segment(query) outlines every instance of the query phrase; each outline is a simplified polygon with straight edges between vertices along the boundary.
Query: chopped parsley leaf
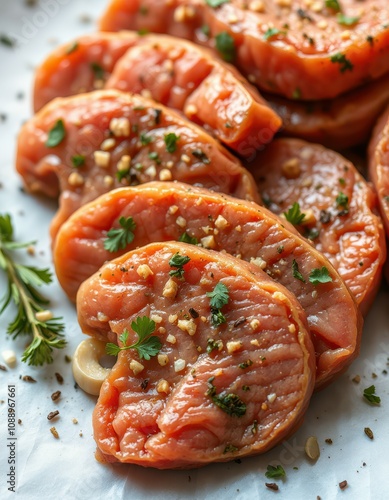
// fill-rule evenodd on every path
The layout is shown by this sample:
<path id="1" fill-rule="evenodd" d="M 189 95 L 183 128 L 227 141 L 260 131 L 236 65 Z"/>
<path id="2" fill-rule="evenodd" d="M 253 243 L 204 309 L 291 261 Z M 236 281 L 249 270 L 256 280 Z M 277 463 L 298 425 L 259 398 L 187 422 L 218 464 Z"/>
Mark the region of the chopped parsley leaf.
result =
<path id="1" fill-rule="evenodd" d="M 236 52 L 234 39 L 228 32 L 224 31 L 216 35 L 215 40 L 216 48 L 224 61 L 231 62 L 235 59 Z"/>
<path id="2" fill-rule="evenodd" d="M 277 29 L 278 28 L 270 28 L 264 33 L 263 37 L 265 40 L 269 40 L 274 37 L 280 35 L 286 35 L 286 31 Z"/>
<path id="3" fill-rule="evenodd" d="M 124 250 L 128 244 L 130 244 L 134 239 L 134 232 L 133 232 L 136 228 L 136 224 L 132 217 L 125 218 L 127 217 L 123 216 L 119 218 L 119 223 L 121 227 L 116 229 L 114 228 L 110 229 L 107 234 L 107 237 L 104 241 L 104 247 L 107 251 L 112 252 L 116 252 L 120 250 Z"/>
<path id="4" fill-rule="evenodd" d="M 75 168 L 79 168 L 85 164 L 85 156 L 81 155 L 73 155 L 71 159 L 73 167 Z"/>
<path id="5" fill-rule="evenodd" d="M 363 396 L 370 404 L 375 405 L 379 405 L 381 401 L 381 398 L 375 394 L 375 386 L 373 385 L 364 390 L 363 395 Z"/>
<path id="6" fill-rule="evenodd" d="M 316 286 L 318 284 L 332 282 L 333 280 L 329 273 L 328 269 L 324 266 L 321 268 L 317 268 L 312 270 L 309 276 L 309 282 Z"/>
<path id="7" fill-rule="evenodd" d="M 302 275 L 299 270 L 299 267 L 297 261 L 294 259 L 293 258 L 292 265 L 292 269 L 293 277 L 305 283 L 306 283 L 306 281 Z"/>
<path id="8" fill-rule="evenodd" d="M 354 67 L 354 66 L 349 59 L 347 59 L 345 55 L 341 53 L 337 53 L 333 55 L 330 59 L 332 63 L 337 63 L 341 66 L 340 67 L 339 69 L 341 73 L 343 73 L 347 71 L 352 71 Z"/>
<path id="9" fill-rule="evenodd" d="M 50 148 L 58 146 L 64 139 L 66 135 L 66 132 L 63 120 L 62 119 L 58 119 L 54 125 L 50 130 L 48 136 L 48 138 L 45 144 L 46 146 Z"/>
<path id="10" fill-rule="evenodd" d="M 338 13 L 337 16 L 337 22 L 341 25 L 348 26 L 352 26 L 358 22 L 360 18 L 361 17 L 357 17 L 347 16 L 341 13 Z"/>
<path id="11" fill-rule="evenodd" d="M 178 136 L 174 133 L 167 133 L 169 134 L 165 135 L 164 140 L 166 147 L 166 151 L 169 153 L 173 153 L 176 151 L 177 147 L 177 143 L 180 137 Z"/>
<path id="12" fill-rule="evenodd" d="M 286 475 L 285 471 L 281 465 L 274 466 L 270 465 L 267 466 L 267 472 L 266 470 L 265 476 L 270 479 L 276 479 L 285 477 Z"/>
<path id="13" fill-rule="evenodd" d="M 305 217 L 305 214 L 300 211 L 300 207 L 298 202 L 294 202 L 291 208 L 286 212 L 284 212 L 284 215 L 287 221 L 294 225 L 298 225 L 302 223 Z"/>
<path id="14" fill-rule="evenodd" d="M 96 62 L 89 63 L 96 79 L 97 80 L 103 80 L 104 78 L 105 72 L 103 68 L 100 64 Z"/>
<path id="15" fill-rule="evenodd" d="M 182 255 L 180 255 L 177 251 L 169 261 L 169 266 L 177 269 L 175 269 L 169 272 L 170 276 L 179 278 L 183 278 L 184 274 L 184 271 L 183 266 L 187 264 L 190 260 L 190 257 Z"/>
<path id="16" fill-rule="evenodd" d="M 186 232 L 184 232 L 180 237 L 178 241 L 195 245 L 199 244 L 197 238 L 193 237 L 192 237 Z"/>
<path id="17" fill-rule="evenodd" d="M 209 158 L 208 157 L 203 151 L 199 149 L 196 149 L 192 151 L 192 155 L 201 161 L 205 164 L 209 164 L 210 162 Z"/>

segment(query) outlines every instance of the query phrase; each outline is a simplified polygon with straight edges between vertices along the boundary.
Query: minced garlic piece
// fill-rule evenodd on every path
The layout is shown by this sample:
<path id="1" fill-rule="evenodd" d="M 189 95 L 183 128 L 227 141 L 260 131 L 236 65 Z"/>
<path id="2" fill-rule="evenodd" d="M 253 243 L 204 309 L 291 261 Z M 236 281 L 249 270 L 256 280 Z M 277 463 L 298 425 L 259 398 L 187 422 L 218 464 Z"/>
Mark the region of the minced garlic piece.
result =
<path id="1" fill-rule="evenodd" d="M 178 284 L 171 278 L 169 278 L 165 285 L 162 293 L 163 297 L 168 298 L 173 298 L 177 295 L 178 289 Z"/>
<path id="2" fill-rule="evenodd" d="M 114 178 L 112 176 L 106 175 L 103 179 L 104 186 L 108 188 L 112 187 L 114 183 Z"/>
<path id="3" fill-rule="evenodd" d="M 150 276 L 154 275 L 154 274 L 150 267 L 146 264 L 141 264 L 137 269 L 137 273 L 141 278 L 146 279 Z"/>
<path id="4" fill-rule="evenodd" d="M 294 334 L 296 331 L 296 327 L 292 322 L 290 325 L 289 323 L 288 329 L 290 333 Z"/>
<path id="5" fill-rule="evenodd" d="M 109 321 L 109 317 L 104 313 L 103 312 L 99 312 L 98 311 L 97 316 L 98 321 L 104 322 L 108 322 Z"/>
<path id="6" fill-rule="evenodd" d="M 150 178 L 154 179 L 156 177 L 157 173 L 156 167 L 153 165 L 152 165 L 145 170 L 145 174 L 149 176 Z"/>
<path id="7" fill-rule="evenodd" d="M 186 219 L 184 217 L 180 216 L 178 216 L 176 220 L 176 223 L 179 227 L 184 228 L 186 227 L 187 223 Z"/>
<path id="8" fill-rule="evenodd" d="M 287 179 L 295 179 L 299 177 L 301 173 L 301 169 L 299 161 L 299 159 L 295 157 L 290 159 L 283 163 L 281 170 L 282 170 L 282 175 Z"/>
<path id="9" fill-rule="evenodd" d="M 249 10 L 255 12 L 259 13 L 263 13 L 265 10 L 265 6 L 263 1 L 261 0 L 254 0 L 250 2 L 248 6 Z"/>
<path id="10" fill-rule="evenodd" d="M 230 354 L 234 352 L 239 351 L 242 347 L 242 342 L 240 341 L 228 341 L 226 345 L 228 353 Z"/>
<path id="11" fill-rule="evenodd" d="M 250 326 L 252 330 L 256 330 L 260 325 L 260 321 L 258 319 L 254 319 L 250 321 Z"/>
<path id="12" fill-rule="evenodd" d="M 267 400 L 271 403 L 272 403 L 276 400 L 277 396 L 275 393 L 272 393 L 267 396 Z"/>
<path id="13" fill-rule="evenodd" d="M 150 317 L 150 319 L 156 323 L 156 324 L 160 324 L 162 322 L 163 318 L 160 316 L 156 314 L 152 314 Z"/>
<path id="14" fill-rule="evenodd" d="M 109 166 L 110 156 L 111 156 L 109 152 L 105 151 L 95 151 L 94 154 L 94 160 L 97 166 L 101 167 L 102 168 L 106 168 Z"/>
<path id="15" fill-rule="evenodd" d="M 178 211 L 179 207 L 175 205 L 173 205 L 169 207 L 168 211 L 170 215 L 173 215 Z"/>
<path id="16" fill-rule="evenodd" d="M 198 108 L 193 104 L 189 104 L 185 109 L 185 114 L 188 116 L 192 116 L 198 113 Z"/>
<path id="17" fill-rule="evenodd" d="M 106 151 L 107 151 L 113 148 L 116 144 L 115 140 L 112 138 L 108 138 L 102 142 L 101 147 L 100 145 L 101 150 Z"/>
<path id="18" fill-rule="evenodd" d="M 178 317 L 176 314 L 171 314 L 170 316 L 169 314 L 168 320 L 170 324 L 174 324 L 177 321 Z"/>
<path id="19" fill-rule="evenodd" d="M 172 174 L 170 170 L 168 169 L 162 169 L 159 174 L 159 180 L 162 181 L 168 181 L 172 180 Z"/>
<path id="20" fill-rule="evenodd" d="M 165 354 L 159 354 L 157 359 L 160 366 L 164 366 L 168 364 L 169 360 L 168 356 Z"/>
<path id="21" fill-rule="evenodd" d="M 42 311 L 36 312 L 35 317 L 37 321 L 44 322 L 51 320 L 53 317 L 53 313 L 49 310 L 46 310 Z"/>
<path id="22" fill-rule="evenodd" d="M 173 344 L 177 343 L 175 342 L 177 341 L 175 336 L 171 334 L 169 334 L 166 338 L 166 342 Z"/>
<path id="23" fill-rule="evenodd" d="M 131 360 L 130 365 L 129 365 L 131 370 L 133 371 L 134 375 L 136 375 L 143 371 L 144 367 L 145 366 L 135 360 Z"/>
<path id="24" fill-rule="evenodd" d="M 219 229 L 224 229 L 229 225 L 227 220 L 221 215 L 218 215 L 217 219 L 215 221 L 215 226 Z"/>
<path id="25" fill-rule="evenodd" d="M 186 365 L 186 361 L 183 359 L 179 359 L 174 362 L 174 368 L 175 372 L 179 372 L 185 369 Z"/>
<path id="26" fill-rule="evenodd" d="M 110 122 L 109 128 L 116 138 L 117 137 L 128 137 L 130 134 L 130 122 L 128 118 L 124 117 L 119 117 L 121 118 L 113 118 Z"/>
<path id="27" fill-rule="evenodd" d="M 260 257 L 256 257 L 258 258 L 251 258 L 250 263 L 251 263 L 257 266 L 261 269 L 264 270 L 266 267 L 267 266 L 267 262 Z"/>
<path id="28" fill-rule="evenodd" d="M 259 347 L 260 344 L 258 339 L 254 339 L 249 342 L 251 343 L 249 344 L 254 345 Z"/>
<path id="29" fill-rule="evenodd" d="M 181 156 L 181 161 L 182 161 L 187 164 L 189 164 L 191 161 L 190 157 L 188 155 L 184 154 L 182 155 Z"/>
<path id="30" fill-rule="evenodd" d="M 156 389 L 158 393 L 166 393 L 166 394 L 170 391 L 170 387 L 169 382 L 164 379 L 161 379 L 158 383 Z"/>
<path id="31" fill-rule="evenodd" d="M 73 172 L 69 175 L 68 180 L 69 185 L 75 187 L 80 186 L 84 184 L 84 179 L 82 175 L 77 172 Z"/>
<path id="32" fill-rule="evenodd" d="M 212 249 L 216 248 L 216 242 L 214 236 L 215 235 L 211 235 L 209 236 L 208 236 L 201 238 L 201 243 L 203 247 L 208 249 Z"/>
<path id="33" fill-rule="evenodd" d="M 117 165 L 117 170 L 120 171 L 125 171 L 129 170 L 131 162 L 131 156 L 127 155 L 123 155 L 119 161 Z"/>
<path id="34" fill-rule="evenodd" d="M 189 319 L 191 320 L 179 320 L 177 324 L 178 328 L 179 328 L 183 331 L 185 331 L 191 336 L 192 336 L 196 333 L 197 327 L 197 326 L 193 319 Z"/>

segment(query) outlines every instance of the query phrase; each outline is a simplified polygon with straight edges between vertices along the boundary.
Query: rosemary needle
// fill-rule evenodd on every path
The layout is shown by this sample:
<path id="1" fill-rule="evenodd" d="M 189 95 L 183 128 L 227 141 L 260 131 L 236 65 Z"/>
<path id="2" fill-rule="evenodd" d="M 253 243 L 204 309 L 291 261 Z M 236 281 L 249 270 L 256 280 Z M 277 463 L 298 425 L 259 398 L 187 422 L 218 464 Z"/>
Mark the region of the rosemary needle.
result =
<path id="1" fill-rule="evenodd" d="M 21 334 L 28 334 L 32 336 L 32 341 L 22 355 L 22 360 L 30 365 L 39 366 L 53 361 L 52 353 L 54 349 L 62 349 L 67 345 L 63 335 L 64 325 L 61 318 L 40 319 L 41 314 L 50 302 L 36 289 L 45 284 L 52 282 L 52 276 L 48 269 L 41 269 L 16 263 L 13 259 L 12 254 L 16 250 L 28 247 L 33 243 L 18 243 L 13 240 L 13 228 L 10 214 L 0 215 L 0 267 L 5 273 L 8 279 L 8 288 L 0 303 L 0 316 L 12 301 L 17 309 L 16 315 L 7 328 L 7 333 L 15 338 Z"/>

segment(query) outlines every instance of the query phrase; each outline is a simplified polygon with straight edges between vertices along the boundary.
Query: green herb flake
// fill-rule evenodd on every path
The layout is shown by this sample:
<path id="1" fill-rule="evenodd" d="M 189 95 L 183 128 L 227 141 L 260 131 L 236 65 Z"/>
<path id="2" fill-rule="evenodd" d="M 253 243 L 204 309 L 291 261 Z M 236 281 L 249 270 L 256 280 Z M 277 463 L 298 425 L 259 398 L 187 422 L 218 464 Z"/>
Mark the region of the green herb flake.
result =
<path id="1" fill-rule="evenodd" d="M 248 361 L 243 362 L 238 365 L 240 369 L 245 369 L 253 365 L 253 361 L 250 359 L 246 360 Z"/>
<path id="2" fill-rule="evenodd" d="M 286 31 L 277 29 L 278 28 L 270 28 L 264 33 L 263 37 L 265 40 L 269 40 L 273 38 L 274 37 L 279 36 L 286 35 Z"/>
<path id="3" fill-rule="evenodd" d="M 363 395 L 363 396 L 370 404 L 375 405 L 379 405 L 381 401 L 381 398 L 375 394 L 375 386 L 373 385 L 364 390 Z"/>
<path id="4" fill-rule="evenodd" d="M 344 178 L 339 178 L 338 181 L 340 185 L 344 187 L 346 184 L 346 182 Z"/>
<path id="5" fill-rule="evenodd" d="M 85 156 L 81 155 L 73 155 L 71 159 L 73 167 L 75 168 L 79 168 L 83 166 L 85 163 Z"/>
<path id="6" fill-rule="evenodd" d="M 144 36 L 150 33 L 150 30 L 146 28 L 140 28 L 137 32 L 138 35 L 140 36 Z"/>
<path id="7" fill-rule="evenodd" d="M 145 133 L 141 133 L 140 136 L 140 141 L 142 146 L 144 146 L 150 144 L 154 140 L 153 136 L 149 135 L 148 135 Z"/>
<path id="8" fill-rule="evenodd" d="M 58 119 L 54 125 L 50 130 L 48 134 L 48 138 L 45 144 L 45 146 L 50 148 L 58 146 L 64 139 L 66 135 L 66 132 L 64 122 L 62 119 Z"/>
<path id="9" fill-rule="evenodd" d="M 266 470 L 265 476 L 270 479 L 277 479 L 284 478 L 286 475 L 285 471 L 281 465 L 273 466 L 268 464 L 267 468 L 267 472 Z"/>
<path id="10" fill-rule="evenodd" d="M 245 415 L 247 407 L 245 403 L 235 394 L 231 393 L 225 395 L 213 395 L 212 399 L 215 405 L 219 407 L 224 412 L 231 416 L 241 417 Z"/>
<path id="11" fill-rule="evenodd" d="M 219 282 L 220 283 L 217 283 L 213 291 L 211 292 L 207 292 L 206 295 L 211 299 L 210 302 L 211 307 L 218 309 L 220 309 L 229 302 L 229 293 L 228 289 L 223 283 Z"/>
<path id="12" fill-rule="evenodd" d="M 159 337 L 152 335 L 154 333 L 156 326 L 155 322 L 146 316 L 139 317 L 131 323 L 131 328 L 138 335 L 138 340 L 133 344 L 127 345 L 129 333 L 126 329 L 119 337 L 122 347 L 112 343 L 108 343 L 106 346 L 106 353 L 110 355 L 117 356 L 120 351 L 135 349 L 141 359 L 149 360 L 158 354 L 162 346 L 162 343 Z"/>
<path id="13" fill-rule="evenodd" d="M 198 241 L 197 238 L 193 237 L 192 237 L 186 232 L 184 232 L 180 237 L 178 241 L 194 245 L 198 245 Z"/>
<path id="14" fill-rule="evenodd" d="M 331 9 L 336 12 L 340 12 L 341 8 L 339 4 L 338 0 L 326 0 L 325 3 L 325 5 L 326 7 Z"/>
<path id="15" fill-rule="evenodd" d="M 293 277 L 303 282 L 303 283 L 307 283 L 306 282 L 304 278 L 301 273 L 300 273 L 298 264 L 296 260 L 294 258 L 292 264 L 292 269 Z"/>
<path id="16" fill-rule="evenodd" d="M 187 264 L 188 264 L 191 259 L 187 256 L 185 255 L 181 255 L 177 251 L 169 261 L 169 266 L 177 269 L 175 269 L 169 272 L 170 276 L 179 278 L 183 278 L 184 274 L 184 271 L 183 266 Z"/>
<path id="17" fill-rule="evenodd" d="M 210 354 L 215 350 L 220 351 L 222 347 L 222 343 L 221 340 L 215 340 L 211 338 L 207 340 L 207 344 L 206 351 L 209 355 Z"/>
<path id="18" fill-rule="evenodd" d="M 304 233 L 304 236 L 308 239 L 312 241 L 313 241 L 319 237 L 320 233 L 319 229 L 315 228 L 307 228 Z"/>
<path id="19" fill-rule="evenodd" d="M 199 160 L 205 164 L 209 164 L 210 162 L 209 158 L 208 157 L 203 151 L 199 149 L 196 149 L 192 151 L 192 155 Z"/>
<path id="20" fill-rule="evenodd" d="M 349 59 L 347 59 L 345 55 L 341 53 L 337 53 L 332 56 L 331 57 L 330 59 L 332 63 L 336 63 L 340 65 L 339 69 L 341 73 L 343 73 L 347 71 L 352 71 L 354 67 L 354 66 Z"/>
<path id="21" fill-rule="evenodd" d="M 66 55 L 69 55 L 74 52 L 79 48 L 79 45 L 77 41 L 72 42 L 67 48 L 65 52 Z"/>
<path id="22" fill-rule="evenodd" d="M 223 454 L 229 453 L 233 453 L 237 451 L 238 451 L 239 448 L 233 445 L 229 444 L 224 448 Z"/>
<path id="23" fill-rule="evenodd" d="M 321 269 L 317 268 L 312 270 L 309 276 L 309 282 L 315 285 L 332 282 L 333 280 L 329 273 L 328 269 L 324 266 Z"/>
<path id="24" fill-rule="evenodd" d="M 207 37 L 211 36 L 210 35 L 210 29 L 209 25 L 202 25 L 201 28 L 201 32 Z"/>
<path id="25" fill-rule="evenodd" d="M 95 79 L 98 80 L 103 80 L 104 78 L 105 72 L 103 68 L 100 64 L 96 62 L 92 62 L 91 64 L 90 62 L 90 67 L 92 70 L 94 74 Z"/>
<path id="26" fill-rule="evenodd" d="M 357 17 L 347 16 L 341 13 L 338 13 L 337 16 L 337 22 L 341 25 L 348 26 L 352 26 L 359 22 L 360 17 Z"/>
<path id="27" fill-rule="evenodd" d="M 224 61 L 230 62 L 234 61 L 236 53 L 235 44 L 233 37 L 227 32 L 225 31 L 216 35 L 215 39 L 216 49 L 217 49 Z"/>
<path id="28" fill-rule="evenodd" d="M 159 154 L 156 152 L 150 152 L 149 154 L 148 152 L 148 157 L 152 160 L 156 162 L 158 164 L 162 163 L 161 162 L 160 157 L 159 159 Z"/>
<path id="29" fill-rule="evenodd" d="M 120 250 L 124 250 L 128 244 L 130 244 L 134 239 L 134 232 L 133 232 L 136 228 L 136 224 L 132 217 L 125 218 L 123 215 L 119 220 L 120 228 L 115 229 L 113 228 L 108 231 L 107 237 L 104 241 L 104 247 L 107 251 L 112 252 L 116 252 Z"/>
<path id="30" fill-rule="evenodd" d="M 230 0 L 205 0 L 207 5 L 208 5 L 213 8 L 216 8 L 220 6 L 225 3 L 229 3 Z"/>
<path id="31" fill-rule="evenodd" d="M 0 43 L 5 46 L 11 48 L 15 47 L 16 43 L 17 42 L 8 36 L 9 35 L 4 34 L 0 34 Z"/>
<path id="32" fill-rule="evenodd" d="M 305 214 L 301 212 L 299 204 L 296 201 L 287 212 L 284 212 L 284 215 L 287 221 L 294 225 L 298 225 L 302 223 L 305 217 Z"/>
<path id="33" fill-rule="evenodd" d="M 335 202 L 337 207 L 343 208 L 342 209 L 342 211 L 338 214 L 340 215 L 344 215 L 348 214 L 349 210 L 349 199 L 347 195 L 346 195 L 342 192 L 340 192 L 336 198 Z"/>
<path id="34" fill-rule="evenodd" d="M 177 143 L 180 138 L 179 136 L 178 136 L 174 133 L 168 133 L 164 138 L 165 145 L 166 147 L 166 151 L 169 153 L 174 153 L 177 149 Z"/>

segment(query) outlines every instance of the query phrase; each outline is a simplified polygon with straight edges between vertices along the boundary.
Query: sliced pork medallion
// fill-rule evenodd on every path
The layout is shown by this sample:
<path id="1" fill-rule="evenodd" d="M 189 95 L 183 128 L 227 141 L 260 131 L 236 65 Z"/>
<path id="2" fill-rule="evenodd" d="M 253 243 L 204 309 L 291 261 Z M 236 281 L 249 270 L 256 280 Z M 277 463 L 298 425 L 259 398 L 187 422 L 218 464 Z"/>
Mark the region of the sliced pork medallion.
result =
<path id="1" fill-rule="evenodd" d="M 369 146 L 368 154 L 369 158 L 369 176 L 373 184 L 377 194 L 380 210 L 383 220 L 385 226 L 386 234 L 389 238 L 389 108 L 384 111 L 374 130 Z"/>
<path id="2" fill-rule="evenodd" d="M 212 53 L 191 43 L 172 37 L 160 35 L 145 37 L 142 43 L 131 49 L 120 59 L 105 87 L 138 93 L 149 92 L 152 98 L 165 105 L 183 111 L 189 119 L 201 125 L 227 145 L 241 154 L 251 149 L 247 147 L 253 145 L 257 148 L 271 141 L 275 133 L 281 127 L 281 120 L 256 91 L 233 67 L 218 60 Z"/>
<path id="3" fill-rule="evenodd" d="M 298 99 L 291 100 L 265 93 L 265 97 L 283 121 L 282 135 L 291 136 L 319 143 L 333 149 L 339 150 L 366 143 L 378 118 L 389 101 L 389 73 L 382 77 L 359 88 L 332 100 L 325 100 L 316 102 L 302 101 Z"/>
<path id="4" fill-rule="evenodd" d="M 124 91 L 147 94 L 158 102 L 184 112 L 188 118 L 203 126 L 223 142 L 235 150 L 244 152 L 248 145 L 258 147 L 269 142 L 281 125 L 281 120 L 260 95 L 233 67 L 223 62 L 210 52 L 182 39 L 160 35 L 144 36 L 129 32 L 116 33 L 101 33 L 85 36 L 56 49 L 37 71 L 35 85 L 35 111 L 55 97 L 63 97 L 92 90 L 97 86 L 104 86 L 104 80 L 108 78 L 105 88 L 114 88 Z M 125 50 L 130 47 L 123 58 L 114 66 Z"/>
<path id="5" fill-rule="evenodd" d="M 150 100 L 118 91 L 106 90 L 55 100 L 47 105 L 23 126 L 18 139 L 17 170 L 22 176 L 27 189 L 55 197 L 61 193 L 60 208 L 51 226 L 51 234 L 54 239 L 61 224 L 81 205 L 116 187 L 125 184 L 138 184 L 153 180 L 177 180 L 198 185 L 244 198 L 258 200 L 257 188 L 251 176 L 233 156 L 203 130 L 172 111 Z"/>
<path id="6" fill-rule="evenodd" d="M 82 285 L 78 297 L 78 314 L 81 327 L 88 334 L 119 339 L 119 347 L 110 346 L 110 350 L 119 351 L 118 361 L 103 385 L 93 418 L 94 434 L 99 450 L 108 461 L 117 461 L 164 469 L 198 466 L 264 452 L 289 435 L 301 422 L 312 392 L 314 381 L 315 358 L 303 310 L 293 295 L 271 279 L 257 267 L 227 255 L 180 243 L 156 243 L 128 253 L 108 263 Z"/>
<path id="7" fill-rule="evenodd" d="M 250 80 L 262 89 L 290 98 L 297 95 L 306 100 L 313 100 L 333 98 L 361 85 L 372 79 L 378 78 L 389 71 L 389 3 L 385 0 L 350 0 L 309 2 L 305 0 L 246 2 L 231 0 L 223 2 L 208 2 L 204 0 L 113 0 L 99 24 L 104 31 L 116 31 L 122 29 L 145 29 L 155 32 L 173 34 L 216 48 L 227 61 L 235 63 Z"/>
<path id="8" fill-rule="evenodd" d="M 107 78 L 111 73 L 118 59 L 133 45 L 140 39 L 136 33 L 124 32 L 122 33 L 99 33 L 82 36 L 55 49 L 36 70 L 34 85 L 34 111 L 36 112 L 56 97 L 65 97 L 94 90 L 103 87 Z"/>
<path id="9" fill-rule="evenodd" d="M 317 388 L 329 382 L 357 356 L 362 323 L 356 304 L 344 283 L 328 261 L 318 252 L 289 224 L 258 205 L 178 183 L 154 183 L 133 188 L 125 188 L 113 191 L 77 211 L 60 229 L 54 249 L 54 259 L 57 275 L 62 286 L 73 301 L 82 281 L 97 271 L 104 262 L 129 250 L 156 241 L 181 240 L 212 249 L 226 252 L 252 262 L 264 270 L 274 279 L 293 292 L 306 312 L 317 357 Z M 318 275 L 324 275 L 322 282 L 313 278 Z"/>
<path id="10" fill-rule="evenodd" d="M 364 314 L 366 314 L 378 290 L 386 254 L 385 238 L 381 219 L 376 213 L 376 197 L 373 191 L 358 172 L 352 163 L 342 156 L 321 146 L 294 139 L 280 139 L 273 142 L 258 158 L 258 170 L 254 173 L 264 200 L 272 211 L 280 215 L 285 214 L 286 218 L 297 226 L 301 233 L 310 239 L 316 248 L 330 260 L 354 295 Z"/>

